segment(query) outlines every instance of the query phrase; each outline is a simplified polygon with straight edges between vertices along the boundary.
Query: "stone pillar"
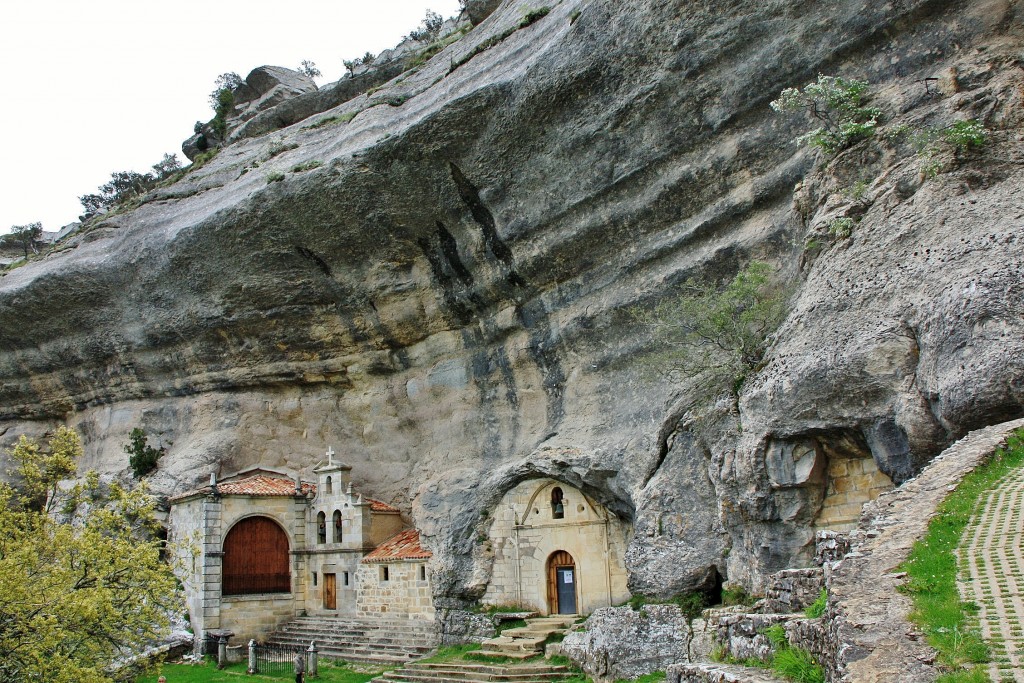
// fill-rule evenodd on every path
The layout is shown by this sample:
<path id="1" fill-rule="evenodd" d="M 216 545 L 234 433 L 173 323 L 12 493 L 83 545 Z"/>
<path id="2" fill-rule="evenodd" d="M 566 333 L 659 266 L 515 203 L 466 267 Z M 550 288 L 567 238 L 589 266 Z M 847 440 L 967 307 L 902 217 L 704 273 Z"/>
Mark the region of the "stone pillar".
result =
<path id="1" fill-rule="evenodd" d="M 307 651 L 307 662 L 306 669 L 309 677 L 314 678 L 318 677 L 318 651 L 315 645 L 315 641 L 312 641 Z"/>
<path id="2" fill-rule="evenodd" d="M 202 577 L 202 627 L 204 631 L 221 628 L 220 614 L 222 583 L 222 563 L 223 559 L 222 542 L 222 502 L 220 496 L 214 492 L 203 501 L 202 513 L 203 517 Z"/>
<path id="3" fill-rule="evenodd" d="M 217 660 L 219 669 L 223 668 L 228 664 L 227 657 L 227 643 L 228 639 L 223 635 L 218 638 L 218 643 Z"/>
<path id="4" fill-rule="evenodd" d="M 248 648 L 248 664 L 247 673 L 251 675 L 257 673 L 257 656 L 255 639 L 249 641 Z"/>
<path id="5" fill-rule="evenodd" d="M 292 514 L 292 543 L 293 573 L 292 590 L 294 605 L 294 612 L 297 616 L 306 610 L 307 604 L 308 569 L 306 536 L 307 514 L 310 508 L 309 503 L 305 496 L 295 495 Z"/>

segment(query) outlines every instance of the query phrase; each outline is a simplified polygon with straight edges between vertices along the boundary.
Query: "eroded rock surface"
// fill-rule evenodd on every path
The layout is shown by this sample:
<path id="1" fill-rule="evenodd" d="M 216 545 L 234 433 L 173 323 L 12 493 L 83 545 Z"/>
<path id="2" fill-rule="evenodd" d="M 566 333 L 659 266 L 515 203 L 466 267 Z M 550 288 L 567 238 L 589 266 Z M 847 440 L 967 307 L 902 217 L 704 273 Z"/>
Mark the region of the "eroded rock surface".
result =
<path id="1" fill-rule="evenodd" d="M 1020 7 L 1006 0 L 731 4 L 565 0 L 531 23 L 524 16 L 542 5 L 506 2 L 458 41 L 378 88 L 355 82 L 286 99 L 255 114 L 212 161 L 174 185 L 154 191 L 141 206 L 87 225 L 46 258 L 10 272 L 0 282 L 0 409 L 4 441 L 68 422 L 85 434 L 86 466 L 125 477 L 127 433 L 138 425 L 167 450 L 152 486 L 167 495 L 254 463 L 308 470 L 329 444 L 350 464 L 362 490 L 407 510 L 435 553 L 437 596 L 457 605 L 480 596 L 489 576 L 486 552 L 476 542 L 481 513 L 526 477 L 555 476 L 581 489 L 636 526 L 628 561 L 632 589 L 659 595 L 688 590 L 721 576 L 754 587 L 770 572 L 809 562 L 823 493 L 811 452 L 871 458 L 898 484 L 965 431 L 1022 414 L 1024 381 Z M 728 278 L 753 258 L 771 262 L 793 289 L 793 306 L 758 372 L 699 420 L 691 409 L 699 398 L 649 368 L 654 349 L 628 310 L 675 295 L 686 277 Z M 809 122 L 775 115 L 766 105 L 785 87 L 803 85 L 821 72 L 865 78 L 889 122 L 939 126 L 975 117 L 992 130 L 991 143 L 979 152 L 944 154 L 942 174 L 924 179 L 917 158 L 881 141 L 864 143 L 827 162 L 791 143 Z M 860 219 L 849 240 L 828 237 L 828 221 L 848 213 Z M 868 191 L 855 202 L 847 189 L 860 180 Z"/>

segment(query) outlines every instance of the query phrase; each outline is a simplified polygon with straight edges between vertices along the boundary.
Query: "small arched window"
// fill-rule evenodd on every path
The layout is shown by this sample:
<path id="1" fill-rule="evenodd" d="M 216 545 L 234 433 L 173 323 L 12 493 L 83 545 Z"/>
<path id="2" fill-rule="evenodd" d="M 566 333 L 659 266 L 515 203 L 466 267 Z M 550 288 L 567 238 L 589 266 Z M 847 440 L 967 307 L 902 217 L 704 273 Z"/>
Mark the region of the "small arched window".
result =
<path id="1" fill-rule="evenodd" d="M 327 532 L 326 531 L 326 516 L 324 512 L 319 512 L 317 516 L 317 542 L 321 544 L 326 543 Z"/>
<path id="2" fill-rule="evenodd" d="M 552 517 L 555 519 L 560 519 L 564 518 L 564 508 L 563 493 L 561 487 L 555 487 L 552 491 L 551 497 Z"/>
<path id="3" fill-rule="evenodd" d="M 329 494 L 333 493 L 332 477 L 327 475 L 325 485 L 325 493 Z"/>
<path id="4" fill-rule="evenodd" d="M 337 543 L 341 543 L 343 539 L 342 528 L 342 517 L 340 511 L 335 510 L 333 514 L 333 542 Z"/>

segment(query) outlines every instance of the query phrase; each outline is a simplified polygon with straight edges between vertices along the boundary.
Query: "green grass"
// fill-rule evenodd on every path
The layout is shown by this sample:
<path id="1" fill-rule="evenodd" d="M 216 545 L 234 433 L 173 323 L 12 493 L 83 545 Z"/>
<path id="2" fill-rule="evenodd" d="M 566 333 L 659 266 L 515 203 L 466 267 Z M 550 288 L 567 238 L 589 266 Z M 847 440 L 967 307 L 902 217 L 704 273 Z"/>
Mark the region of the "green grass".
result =
<path id="1" fill-rule="evenodd" d="M 805 609 L 805 617 L 812 619 L 820 618 L 824 614 L 827 607 L 828 592 L 823 587 L 817 599 Z"/>
<path id="2" fill-rule="evenodd" d="M 666 672 L 662 671 L 657 671 L 639 676 L 633 679 L 619 679 L 614 683 L 626 683 L 631 680 L 635 683 L 659 683 L 666 680 Z"/>
<path id="3" fill-rule="evenodd" d="M 159 674 L 166 676 L 168 683 L 242 683 L 246 681 L 294 681 L 294 674 L 289 672 L 272 675 L 246 675 L 246 664 L 242 663 L 230 665 L 222 670 L 218 670 L 214 664 L 209 661 L 201 665 L 179 664 L 165 664 L 158 670 L 138 678 L 135 683 L 156 683 Z M 324 661 L 319 666 L 319 676 L 315 680 L 321 683 L 365 683 L 381 674 L 381 670 L 357 670 L 348 665 L 339 665 Z"/>
<path id="4" fill-rule="evenodd" d="M 438 663 L 452 661 L 464 658 L 466 654 L 480 650 L 481 646 L 478 642 L 466 644 L 440 647 L 436 653 L 432 656 L 418 661 L 429 663 Z"/>
<path id="5" fill-rule="evenodd" d="M 800 683 L 825 683 L 824 669 L 818 664 L 810 653 L 802 649 L 787 646 L 779 649 L 775 652 L 771 665 L 772 671 L 790 680 Z"/>
<path id="6" fill-rule="evenodd" d="M 939 652 L 939 663 L 952 672 L 939 677 L 939 683 L 968 683 L 975 680 L 987 680 L 980 667 L 964 671 L 964 667 L 989 661 L 991 655 L 988 647 L 979 634 L 970 624 L 970 614 L 977 606 L 962 601 L 957 588 L 957 547 L 983 493 L 992 488 L 1008 473 L 1024 464 L 1024 430 L 1020 430 L 1009 439 L 1006 448 L 998 449 L 991 459 L 978 467 L 964 478 L 956 489 L 938 506 L 936 514 L 929 524 L 925 538 L 915 543 L 908 558 L 899 568 L 908 573 L 908 579 L 902 590 L 912 596 L 914 608 L 910 616 L 926 635 L 929 644 Z"/>

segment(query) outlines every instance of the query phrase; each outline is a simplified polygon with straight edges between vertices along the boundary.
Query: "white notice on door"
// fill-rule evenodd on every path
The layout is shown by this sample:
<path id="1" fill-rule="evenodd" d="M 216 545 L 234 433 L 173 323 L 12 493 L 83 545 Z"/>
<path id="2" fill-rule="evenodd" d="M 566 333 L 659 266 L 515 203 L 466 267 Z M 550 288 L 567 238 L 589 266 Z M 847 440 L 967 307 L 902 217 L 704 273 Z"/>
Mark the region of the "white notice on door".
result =
<path id="1" fill-rule="evenodd" d="M 569 572 L 566 572 L 563 574 L 564 578 L 564 583 L 567 584 L 572 584 L 573 582 L 573 574 Z"/>

